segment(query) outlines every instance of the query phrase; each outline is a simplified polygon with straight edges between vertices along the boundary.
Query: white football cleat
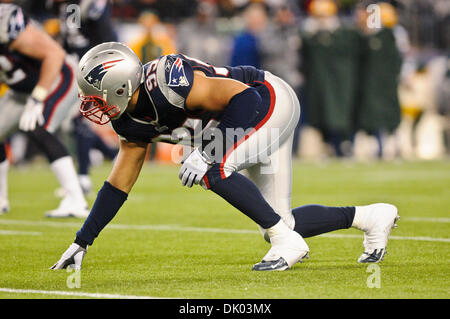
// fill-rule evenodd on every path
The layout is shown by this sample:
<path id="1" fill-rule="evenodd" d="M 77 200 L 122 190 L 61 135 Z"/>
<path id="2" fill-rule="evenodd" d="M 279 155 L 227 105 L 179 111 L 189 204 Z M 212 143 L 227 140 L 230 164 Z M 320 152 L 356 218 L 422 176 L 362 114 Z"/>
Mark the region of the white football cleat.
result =
<path id="1" fill-rule="evenodd" d="M 296 263 L 301 261 L 308 256 L 309 250 L 308 246 L 300 234 L 292 230 L 281 220 L 276 225 L 266 230 L 272 246 L 272 247 L 259 263 L 255 264 L 252 269 L 258 271 L 281 271 L 289 269 Z"/>
<path id="2" fill-rule="evenodd" d="M 0 198 L 0 215 L 5 214 L 10 211 L 9 203 L 8 199 L 4 198 Z"/>
<path id="3" fill-rule="evenodd" d="M 364 242 L 363 240 L 364 251 L 357 261 L 360 263 L 377 263 L 383 260 L 384 256 L 386 253 L 386 248 L 391 230 L 397 226 L 395 223 L 399 218 L 397 209 L 394 205 L 381 203 L 364 206 L 357 206 L 355 209 L 355 217 L 352 226 L 363 231 L 364 231 Z"/>
<path id="4" fill-rule="evenodd" d="M 80 175 L 79 174 L 78 179 L 84 195 L 88 195 L 92 193 L 93 186 L 90 177 L 87 175 Z"/>
<path id="5" fill-rule="evenodd" d="M 66 190 L 65 192 L 64 188 L 60 187 L 56 189 L 55 188 L 54 195 L 55 197 L 60 198 L 64 198 L 66 195 Z"/>
<path id="6" fill-rule="evenodd" d="M 89 210 L 86 204 L 82 202 L 76 202 L 65 197 L 61 202 L 59 206 L 54 210 L 46 212 L 45 216 L 51 218 L 65 218 L 69 217 L 82 218 L 86 218 L 89 214 Z"/>

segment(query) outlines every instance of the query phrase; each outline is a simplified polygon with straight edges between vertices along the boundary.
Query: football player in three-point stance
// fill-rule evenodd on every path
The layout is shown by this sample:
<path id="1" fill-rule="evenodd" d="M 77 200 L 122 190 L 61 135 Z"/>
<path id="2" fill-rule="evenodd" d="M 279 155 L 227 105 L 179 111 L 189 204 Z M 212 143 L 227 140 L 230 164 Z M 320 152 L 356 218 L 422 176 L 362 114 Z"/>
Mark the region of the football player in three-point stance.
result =
<path id="1" fill-rule="evenodd" d="M 77 88 L 75 80 L 75 72 L 76 64 L 66 57 L 63 49 L 45 33 L 36 27 L 18 6 L 9 4 L 0 4 L 0 81 L 4 82 L 10 89 L 0 100 L 0 214 L 9 211 L 9 206 L 7 188 L 7 176 L 9 164 L 6 155 L 4 142 L 7 137 L 19 129 L 27 133 L 27 136 L 37 144 L 46 156 L 54 173 L 66 194 L 58 207 L 54 210 L 47 212 L 47 217 L 67 217 L 71 216 L 85 218 L 89 213 L 85 199 L 78 181 L 73 161 L 65 147 L 54 134 L 71 109 L 75 106 L 77 99 Z"/>
<path id="2" fill-rule="evenodd" d="M 51 269 L 62 269 L 73 263 L 79 269 L 85 253 L 103 228 L 110 222 L 127 198 L 139 174 L 144 161 L 148 142 L 165 140 L 175 143 L 180 141 L 179 129 L 193 118 L 202 119 L 203 139 L 184 160 L 178 175 L 183 185 L 191 187 L 197 183 L 214 192 L 257 223 L 271 247 L 262 260 L 254 265 L 252 269 L 260 271 L 289 269 L 308 255 L 309 249 L 303 238 L 339 229 L 354 227 L 365 232 L 364 251 L 358 262 L 378 262 L 383 258 L 390 232 L 397 218 L 397 209 L 394 205 L 378 203 L 366 206 L 332 207 L 308 205 L 291 209 L 291 158 L 292 136 L 300 115 L 300 105 L 294 92 L 282 79 L 268 72 L 247 66 L 235 67 L 216 67 L 180 54 L 162 56 L 142 66 L 135 54 L 123 44 L 112 42 L 98 45 L 85 54 L 79 64 L 78 81 L 82 103 L 80 109 L 84 116 L 101 125 L 109 122 L 120 137 L 120 151 L 111 173 L 100 190 L 90 213 L 73 242 Z M 239 172 L 245 169 L 249 172 L 245 176 Z"/>

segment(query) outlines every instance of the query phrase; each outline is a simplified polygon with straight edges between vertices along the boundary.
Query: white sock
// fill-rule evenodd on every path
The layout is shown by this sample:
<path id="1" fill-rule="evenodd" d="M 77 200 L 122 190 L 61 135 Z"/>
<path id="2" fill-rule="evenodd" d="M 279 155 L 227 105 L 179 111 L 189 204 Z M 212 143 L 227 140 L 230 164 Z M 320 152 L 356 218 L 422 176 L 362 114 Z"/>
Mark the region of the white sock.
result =
<path id="1" fill-rule="evenodd" d="M 280 221 L 278 223 L 271 227 L 267 229 L 267 232 L 270 238 L 274 236 L 279 234 L 284 233 L 291 230 L 284 222 L 281 218 Z"/>
<path id="2" fill-rule="evenodd" d="M 84 197 L 72 159 L 70 156 L 66 156 L 53 161 L 50 165 L 52 170 L 56 176 L 62 188 L 64 189 L 66 196 L 68 196 L 72 199 L 86 205 L 87 203 Z"/>
<path id="3" fill-rule="evenodd" d="M 9 162 L 7 158 L 6 160 L 0 163 L 0 198 L 4 199 L 8 199 L 8 176 Z"/>
<path id="4" fill-rule="evenodd" d="M 356 228 L 360 230 L 366 231 L 363 227 L 363 225 L 367 215 L 367 211 L 371 209 L 369 204 L 366 206 L 355 206 L 355 213 L 354 217 L 351 228 L 352 227 Z"/>

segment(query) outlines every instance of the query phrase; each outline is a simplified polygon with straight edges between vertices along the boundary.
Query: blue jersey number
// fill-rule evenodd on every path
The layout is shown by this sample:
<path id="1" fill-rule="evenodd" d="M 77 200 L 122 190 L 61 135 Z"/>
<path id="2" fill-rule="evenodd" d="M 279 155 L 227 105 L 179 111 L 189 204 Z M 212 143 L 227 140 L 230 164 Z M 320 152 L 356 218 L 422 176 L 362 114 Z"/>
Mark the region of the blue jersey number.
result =
<path id="1" fill-rule="evenodd" d="M 156 60 L 152 62 L 151 63 L 147 69 L 146 74 L 146 81 L 145 81 L 147 89 L 150 92 L 157 87 L 157 80 L 156 71 L 159 60 Z"/>

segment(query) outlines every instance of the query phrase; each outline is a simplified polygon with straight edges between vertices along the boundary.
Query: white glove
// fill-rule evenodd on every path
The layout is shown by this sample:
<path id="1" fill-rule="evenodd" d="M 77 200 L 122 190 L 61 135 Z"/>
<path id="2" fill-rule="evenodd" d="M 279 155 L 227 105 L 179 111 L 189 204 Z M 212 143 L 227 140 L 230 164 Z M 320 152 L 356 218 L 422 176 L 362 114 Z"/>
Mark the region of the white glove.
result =
<path id="1" fill-rule="evenodd" d="M 87 251 L 87 249 L 83 248 L 77 244 L 76 243 L 72 243 L 69 248 L 65 251 L 57 263 L 56 263 L 49 269 L 64 269 L 71 265 L 75 269 L 81 269 L 81 266 L 83 258 Z"/>
<path id="2" fill-rule="evenodd" d="M 198 148 L 196 148 L 185 160 L 179 172 L 178 176 L 181 181 L 183 186 L 191 187 L 195 184 L 199 184 L 206 173 L 209 167 L 208 161 L 203 157 Z"/>
<path id="3" fill-rule="evenodd" d="M 44 121 L 43 110 L 44 106 L 43 102 L 39 101 L 34 98 L 30 96 L 27 101 L 22 115 L 19 122 L 19 128 L 23 131 L 33 131 L 37 125 L 43 125 Z"/>

